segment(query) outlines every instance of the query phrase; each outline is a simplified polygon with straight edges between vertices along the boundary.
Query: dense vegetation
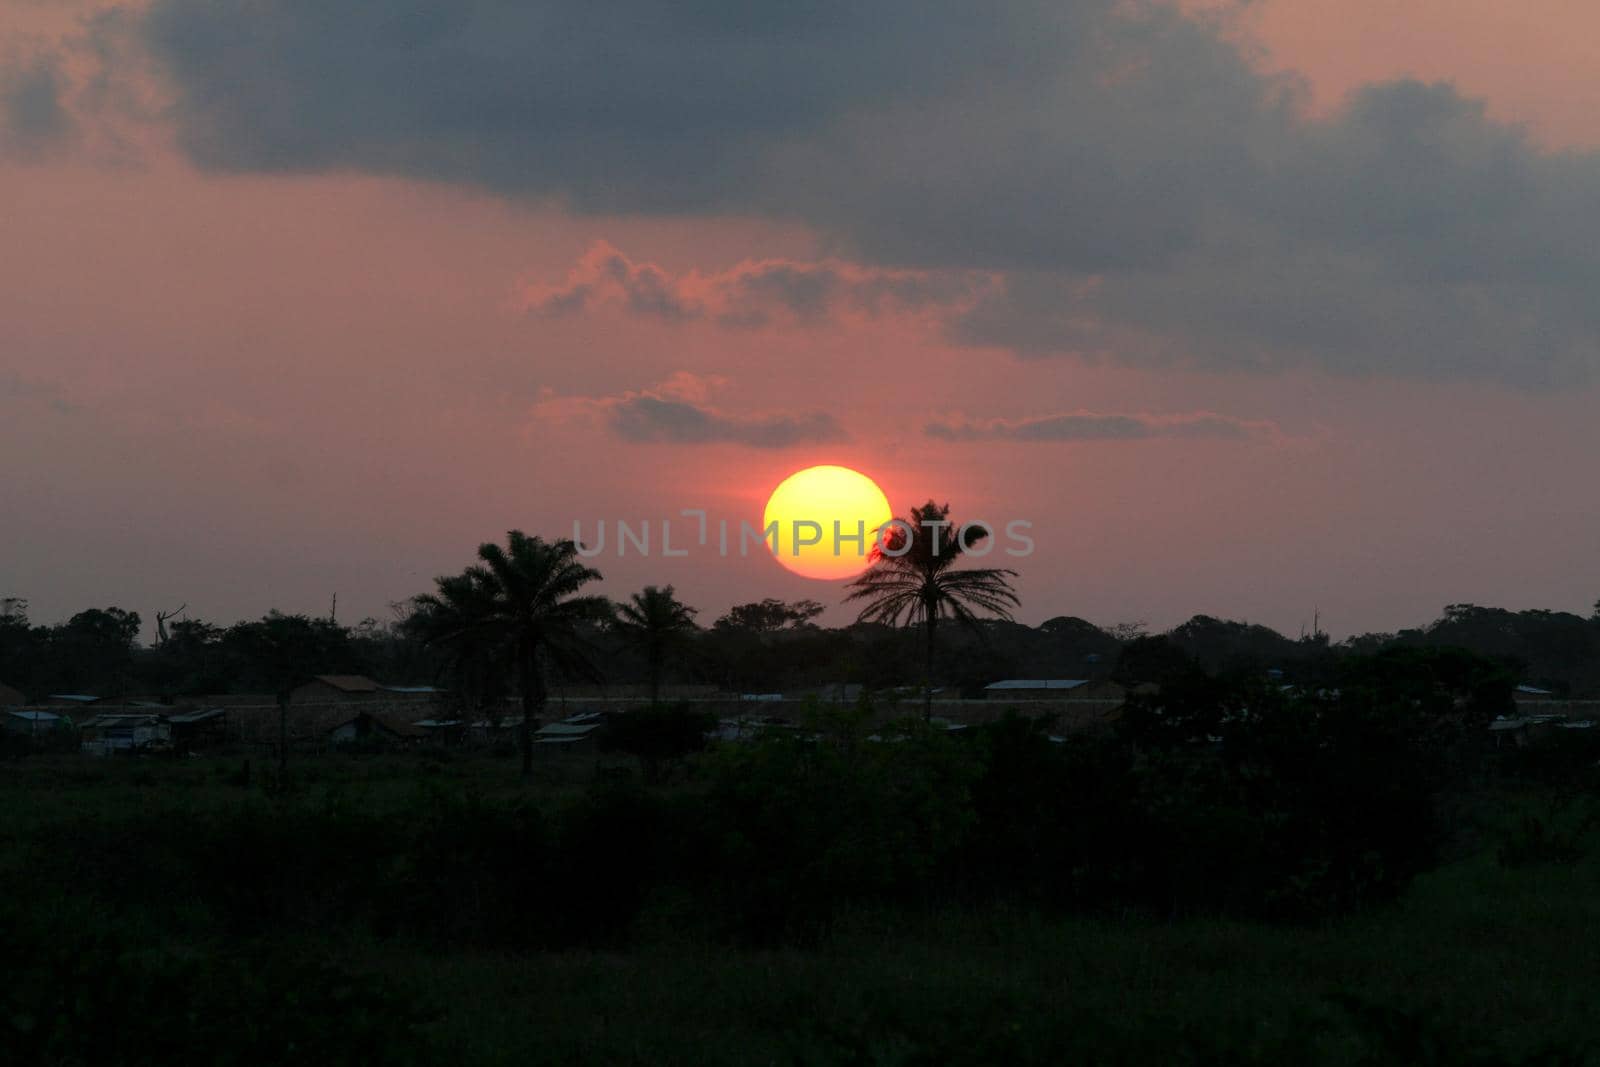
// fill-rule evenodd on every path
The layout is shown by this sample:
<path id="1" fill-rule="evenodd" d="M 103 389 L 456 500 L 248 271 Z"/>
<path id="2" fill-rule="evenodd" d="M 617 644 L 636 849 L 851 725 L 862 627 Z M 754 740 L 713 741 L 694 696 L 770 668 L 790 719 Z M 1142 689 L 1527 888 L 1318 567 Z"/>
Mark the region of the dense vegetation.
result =
<path id="1" fill-rule="evenodd" d="M 287 779 L 244 779 L 227 763 L 135 761 L 13 762 L 30 797 L 48 788 L 53 804 L 11 804 L 3 824 L 5 1039 L 27 1059 L 51 1062 L 408 1061 L 467 1049 L 474 1063 L 511 1055 L 462 1032 L 484 996 L 510 1017 L 487 1025 L 526 1062 L 561 1062 L 552 1050 L 654 1062 L 750 1062 L 737 1045 L 717 1043 L 712 1009 L 633 981 L 710 988 L 763 1063 L 1046 1062 L 1083 1055 L 1114 1062 L 1283 1062 L 1486 1062 L 1581 1062 L 1593 1035 L 1564 1001 L 1542 1007 L 1549 1029 L 1464 1015 L 1493 999 L 1454 987 L 1447 972 L 1424 980 L 1451 999 L 1377 998 L 1357 980 L 1393 935 L 1412 945 L 1418 877 L 1556 877 L 1568 899 L 1547 916 L 1499 915 L 1535 940 L 1493 951 L 1538 953 L 1550 984 L 1579 970 L 1563 939 L 1596 916 L 1590 835 L 1596 752 L 1579 736 L 1550 753 L 1492 748 L 1482 728 L 1514 677 L 1495 662 L 1456 652 L 1398 649 L 1344 659 L 1325 691 L 1286 691 L 1251 671 L 1215 672 L 1146 640 L 1141 652 L 1168 667 L 1161 690 L 1137 698 L 1110 734 L 1054 739 L 1049 721 L 1015 717 L 953 734 L 912 719 L 872 726 L 871 708 L 817 708 L 806 726 L 696 752 L 706 724 L 687 709 L 660 708 L 629 727 L 659 744 L 617 735 L 608 747 L 676 752 L 636 775 L 625 761 L 549 768 L 538 786 L 519 785 L 508 764 L 434 753 L 411 765 L 328 757 Z M 1173 952 L 1211 1013 L 1124 990 L 1123 1015 L 1104 1015 L 1103 993 L 1027 984 L 1072 969 L 1041 952 L 1064 952 L 1081 974 L 1129 967 L 1124 952 Z M 1231 938 L 1271 957 L 1298 943 L 1342 979 L 1301 983 L 1302 1000 L 1266 990 Z M 541 1052 L 518 1022 L 534 987 L 577 1013 Z M 802 959 L 842 954 L 864 1000 L 848 1005 Z M 893 960 L 920 955 L 932 976 L 892 980 Z M 555 992 L 538 976 L 548 964 L 590 988 Z M 1481 945 L 1483 914 L 1439 935 Z M 242 1033 L 225 1023 L 264 997 L 273 1001 Z M 1458 966 L 1449 944 L 1429 946 L 1427 967 Z M 1500 908 L 1540 907 L 1522 882 Z M 1202 994 L 1204 955 L 1229 976 Z M 477 991 L 471 974 L 510 986 Z M 1022 959 L 1002 965 L 997 943 Z"/>
<path id="2" fill-rule="evenodd" d="M 321 672 L 360 673 L 394 684 L 446 684 L 490 696 L 512 695 L 512 679 L 490 670 L 477 680 L 455 677 L 442 650 L 428 648 L 410 624 L 411 605 L 401 603 L 389 623 L 368 619 L 350 627 L 325 619 L 275 615 L 222 628 L 193 618 L 169 623 L 167 641 L 151 647 L 139 644 L 140 616 L 115 608 L 87 610 L 56 626 L 31 624 L 22 612 L 0 617 L 0 681 L 32 697 L 61 692 L 88 692 L 112 697 L 170 698 L 226 692 L 274 693 L 282 671 L 262 638 L 272 630 L 293 630 L 295 678 Z M 922 634 L 869 623 L 827 629 L 813 623 L 822 605 L 768 601 L 736 606 L 709 626 L 685 628 L 664 650 L 639 640 L 634 630 L 596 626 L 589 639 L 602 682 L 643 685 L 660 676 L 668 682 L 717 685 L 736 691 L 789 691 L 841 681 L 887 688 L 921 683 L 924 663 Z M 1277 669 L 1287 682 L 1317 682 L 1346 655 L 1390 648 L 1460 648 L 1503 661 L 1522 681 L 1575 697 L 1600 697 L 1600 616 L 1453 605 L 1434 623 L 1393 634 L 1365 634 L 1335 644 L 1322 633 L 1291 639 L 1263 626 L 1198 616 L 1162 635 L 1172 649 L 1212 670 Z M 1124 677 L 1153 680 L 1148 646 L 1118 665 L 1132 641 L 1149 636 L 1138 626 L 1101 627 L 1063 615 L 1033 627 L 1000 620 L 983 620 L 976 632 L 954 629 L 939 632 L 944 651 L 936 665 L 936 682 L 974 696 L 999 677 Z"/>

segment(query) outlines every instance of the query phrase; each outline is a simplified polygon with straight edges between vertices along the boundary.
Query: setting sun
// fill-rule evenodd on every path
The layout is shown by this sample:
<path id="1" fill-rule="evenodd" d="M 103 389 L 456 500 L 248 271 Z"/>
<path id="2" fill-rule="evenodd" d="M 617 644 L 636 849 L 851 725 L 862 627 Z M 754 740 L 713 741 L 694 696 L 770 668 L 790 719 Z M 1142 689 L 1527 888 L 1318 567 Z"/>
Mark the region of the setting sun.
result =
<path id="1" fill-rule="evenodd" d="M 768 499 L 763 517 L 763 528 L 776 527 L 775 541 L 769 541 L 776 559 L 789 570 L 806 577 L 827 580 L 851 578 L 866 568 L 877 530 L 891 519 L 892 511 L 886 496 L 872 479 L 850 468 L 823 464 L 796 472 L 779 484 Z"/>

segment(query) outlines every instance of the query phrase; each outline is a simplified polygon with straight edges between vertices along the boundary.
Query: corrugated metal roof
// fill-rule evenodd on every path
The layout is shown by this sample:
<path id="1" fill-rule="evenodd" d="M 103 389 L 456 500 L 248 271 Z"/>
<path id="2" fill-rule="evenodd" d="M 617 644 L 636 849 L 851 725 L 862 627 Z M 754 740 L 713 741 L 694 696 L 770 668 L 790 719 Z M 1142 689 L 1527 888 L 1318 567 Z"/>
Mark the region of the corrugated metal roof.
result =
<path id="1" fill-rule="evenodd" d="M 130 728 L 158 724 L 160 720 L 158 716 L 146 714 L 101 714 L 91 718 L 81 724 L 83 728 Z"/>
<path id="2" fill-rule="evenodd" d="M 986 690 L 1068 690 L 1088 684 L 1088 679 L 1049 679 L 1041 680 L 1019 679 L 1008 679 L 995 682 L 985 686 Z"/>
<path id="3" fill-rule="evenodd" d="M 10 716 L 17 717 L 26 721 L 39 722 L 57 721 L 63 717 L 48 712 L 28 710 L 9 711 Z"/>
<path id="4" fill-rule="evenodd" d="M 183 724 L 190 724 L 213 720 L 225 716 L 226 710 L 219 707 L 176 714 L 169 717 L 169 722 Z"/>
<path id="5" fill-rule="evenodd" d="M 445 693 L 446 689 L 430 686 L 379 686 L 383 691 L 406 694 L 439 693 Z"/>
<path id="6" fill-rule="evenodd" d="M 86 703 L 91 703 L 102 699 L 97 696 L 85 694 L 50 694 L 47 699 L 56 700 L 62 700 Z"/>
<path id="7" fill-rule="evenodd" d="M 345 692 L 377 692 L 383 688 L 378 683 L 364 676 L 346 675 L 318 675 L 313 677 L 314 681 L 320 682 Z"/>
<path id="8" fill-rule="evenodd" d="M 535 731 L 536 736 L 545 737 L 581 737 L 589 734 L 599 728 L 599 723 L 587 724 L 551 723 L 543 726 Z"/>

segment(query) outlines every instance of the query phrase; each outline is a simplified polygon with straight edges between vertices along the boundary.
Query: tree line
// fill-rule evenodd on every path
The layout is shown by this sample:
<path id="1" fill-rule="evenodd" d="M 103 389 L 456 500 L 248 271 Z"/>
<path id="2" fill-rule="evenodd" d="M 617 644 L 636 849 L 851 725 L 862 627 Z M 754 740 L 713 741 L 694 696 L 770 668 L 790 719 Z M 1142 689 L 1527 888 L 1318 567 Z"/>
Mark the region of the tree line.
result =
<path id="1" fill-rule="evenodd" d="M 1600 603 L 1591 617 L 1548 611 L 1513 612 L 1467 604 L 1449 605 L 1440 619 L 1420 628 L 1356 636 L 1335 644 L 1319 630 L 1292 639 L 1261 625 L 1197 616 L 1163 634 L 1151 635 L 1137 622 L 1105 628 L 1063 615 L 1031 628 L 1014 622 L 1013 571 L 963 566 L 968 548 L 946 533 L 949 508 L 929 502 L 913 510 L 900 542 L 845 588 L 845 602 L 860 609 L 855 623 L 834 629 L 816 625 L 822 602 L 767 599 L 736 605 L 709 625 L 668 586 L 648 586 L 616 603 L 590 592 L 601 575 L 582 560 L 571 542 L 510 532 L 504 544 L 483 544 L 472 567 L 437 580 L 433 591 L 393 605 L 392 618 L 345 625 L 329 618 L 277 613 L 227 626 L 161 612 L 156 644 L 140 646 L 141 615 L 118 607 L 90 608 L 53 627 L 30 623 L 24 602 L 8 597 L 0 614 L 0 681 L 32 698 L 66 692 L 169 701 L 216 692 L 284 693 L 313 673 L 358 673 L 394 684 L 440 684 L 465 711 L 520 701 L 530 722 L 552 690 L 576 684 L 646 684 L 653 699 L 667 682 L 702 684 L 734 691 L 791 691 L 834 683 L 854 683 L 873 689 L 921 686 L 925 703 L 934 685 L 964 696 L 980 696 L 983 686 L 1001 677 L 1081 677 L 1152 683 L 1188 661 L 1212 671 L 1273 670 L 1287 683 L 1321 684 L 1349 656 L 1392 648 L 1461 647 L 1496 659 L 1520 680 L 1568 697 L 1600 693 Z"/>

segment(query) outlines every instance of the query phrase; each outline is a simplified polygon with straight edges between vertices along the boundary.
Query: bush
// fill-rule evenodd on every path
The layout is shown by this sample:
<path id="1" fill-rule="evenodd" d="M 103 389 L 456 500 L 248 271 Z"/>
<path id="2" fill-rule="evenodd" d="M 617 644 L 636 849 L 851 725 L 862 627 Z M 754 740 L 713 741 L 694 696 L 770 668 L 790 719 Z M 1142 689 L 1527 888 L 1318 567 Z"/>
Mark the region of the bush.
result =
<path id="1" fill-rule="evenodd" d="M 346 1064 L 430 1062 L 428 1046 L 417 1026 L 426 1019 L 410 999 L 380 976 L 352 974 L 317 954 L 247 944 L 241 951 L 182 953 L 145 945 L 80 916 L 68 924 L 36 913 L 7 915 L 0 922 L 0 1042 L 11 1064 L 136 1065 L 299 1063 Z"/>
<path id="2" fill-rule="evenodd" d="M 753 743 L 727 747 L 706 767 L 710 788 L 701 805 L 695 867 L 682 873 L 703 879 L 716 908 L 738 936 L 759 942 L 814 934 L 843 903 L 866 901 L 922 902 L 938 891 L 935 878 L 971 823 L 968 788 L 977 770 L 969 754 L 945 735 L 916 723 L 905 723 L 870 741 L 851 729 L 829 735 L 777 733 Z"/>
<path id="3" fill-rule="evenodd" d="M 708 712 L 695 712 L 685 703 L 640 709 L 613 716 L 599 732 L 598 744 L 602 751 L 625 753 L 639 758 L 647 782 L 656 783 L 663 781 L 672 768 L 689 756 L 707 748 L 709 733 L 717 727 L 717 718 Z"/>

